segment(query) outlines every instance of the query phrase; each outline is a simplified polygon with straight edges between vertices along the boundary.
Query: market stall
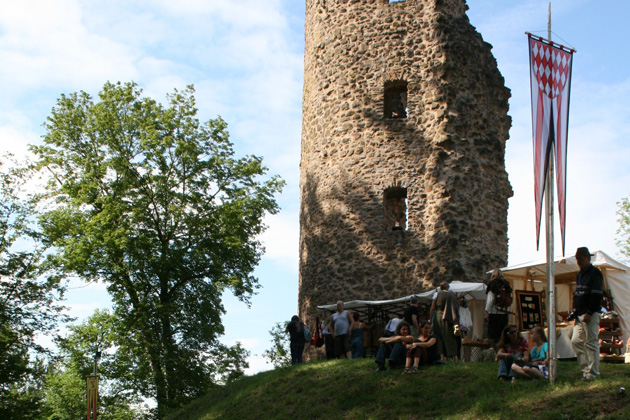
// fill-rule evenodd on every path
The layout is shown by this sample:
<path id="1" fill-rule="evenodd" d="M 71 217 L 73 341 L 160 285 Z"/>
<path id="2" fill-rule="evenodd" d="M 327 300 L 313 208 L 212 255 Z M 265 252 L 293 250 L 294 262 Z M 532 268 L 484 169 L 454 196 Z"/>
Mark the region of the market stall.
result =
<path id="1" fill-rule="evenodd" d="M 604 279 L 604 289 L 612 299 L 612 309 L 617 316 L 610 314 L 605 316 L 605 320 L 600 325 L 605 326 L 610 324 L 610 347 L 607 339 L 601 350 L 618 349 L 622 347 L 617 343 L 622 340 L 626 343 L 630 335 L 630 267 L 615 260 L 607 254 L 601 251 L 594 251 L 590 262 L 602 271 Z M 537 304 L 535 296 L 539 295 L 542 321 L 544 327 L 548 325 L 546 318 L 546 260 L 505 267 L 501 269 L 505 277 L 511 284 L 514 290 L 515 297 L 512 309 L 513 315 L 512 321 L 518 325 L 528 324 Z M 554 262 L 556 289 L 556 322 L 558 334 L 557 339 L 557 353 L 559 358 L 571 358 L 575 356 L 570 344 L 570 339 L 572 331 L 572 323 L 565 321 L 566 315 L 572 307 L 572 298 L 575 287 L 575 282 L 579 268 L 574 256 L 557 258 Z M 519 296 L 531 296 L 532 300 L 524 301 Z"/>
<path id="2" fill-rule="evenodd" d="M 410 304 L 412 297 L 417 297 L 423 308 L 424 319 L 428 319 L 430 308 L 435 288 L 427 291 L 389 300 L 356 300 L 344 302 L 344 308 L 349 311 L 359 313 L 363 321 L 373 326 L 366 334 L 366 347 L 378 347 L 377 339 L 383 335 L 385 325 L 392 317 L 402 315 L 406 307 Z M 454 281 L 450 283 L 450 289 L 460 298 L 465 299 L 470 309 L 473 326 L 470 338 L 479 340 L 482 336 L 484 324 L 483 313 L 486 296 L 485 290 L 486 286 L 482 283 L 475 283 Z M 327 320 L 336 310 L 336 303 L 318 306 L 319 310 L 327 313 L 321 318 Z"/>

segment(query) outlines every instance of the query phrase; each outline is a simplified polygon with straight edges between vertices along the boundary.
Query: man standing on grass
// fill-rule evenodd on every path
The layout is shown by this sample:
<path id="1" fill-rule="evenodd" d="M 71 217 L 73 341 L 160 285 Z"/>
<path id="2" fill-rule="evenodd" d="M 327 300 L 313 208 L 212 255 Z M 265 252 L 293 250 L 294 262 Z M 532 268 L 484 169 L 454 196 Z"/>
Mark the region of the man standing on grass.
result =
<path id="1" fill-rule="evenodd" d="M 345 355 L 348 360 L 352 358 L 350 339 L 350 326 L 352 323 L 351 315 L 344 308 L 344 304 L 341 300 L 337 302 L 337 312 L 332 315 L 331 329 L 335 342 L 335 349 L 337 357 L 341 358 Z"/>
<path id="2" fill-rule="evenodd" d="M 591 264 L 591 254 L 587 247 L 579 247 L 576 252 L 575 258 L 580 269 L 577 278 L 576 290 L 573 296 L 574 309 L 576 317 L 572 340 L 572 345 L 585 381 L 591 381 L 599 376 L 599 362 L 600 358 L 599 345 L 599 326 L 601 315 L 601 305 L 603 285 L 603 277 L 601 271 Z"/>
<path id="3" fill-rule="evenodd" d="M 403 318 L 410 326 L 411 330 L 411 334 L 414 338 L 414 339 L 418 338 L 419 332 L 419 324 L 420 310 L 418 304 L 418 299 L 416 296 L 412 296 L 410 305 L 408 305 L 404 312 Z"/>

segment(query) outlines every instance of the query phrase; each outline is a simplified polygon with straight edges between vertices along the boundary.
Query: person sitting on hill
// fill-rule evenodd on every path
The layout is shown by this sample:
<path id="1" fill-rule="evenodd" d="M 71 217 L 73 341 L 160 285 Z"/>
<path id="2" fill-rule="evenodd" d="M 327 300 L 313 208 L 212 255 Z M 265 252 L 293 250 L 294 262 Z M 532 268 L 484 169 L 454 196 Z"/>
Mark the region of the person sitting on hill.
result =
<path id="1" fill-rule="evenodd" d="M 534 327 L 530 332 L 532 339 L 532 341 L 537 345 L 530 350 L 530 362 L 521 367 L 512 365 L 512 369 L 520 375 L 526 377 L 534 379 L 548 379 L 548 367 L 549 357 L 547 337 L 543 328 L 539 327 Z"/>
<path id="2" fill-rule="evenodd" d="M 508 380 L 510 377 L 513 383 L 517 380 L 518 374 L 513 368 L 524 364 L 524 362 L 529 362 L 529 351 L 527 341 L 522 338 L 519 334 L 517 328 L 514 324 L 508 324 L 503 329 L 500 340 L 497 346 L 499 349 L 497 353 L 497 358 L 499 361 L 498 378 L 501 380 Z"/>
<path id="3" fill-rule="evenodd" d="M 440 359 L 438 352 L 436 337 L 431 334 L 431 324 L 427 321 L 420 322 L 420 335 L 417 341 L 411 344 L 406 345 L 407 350 L 405 371 L 402 373 L 416 373 L 419 367 L 419 366 L 432 364 Z"/>
<path id="4" fill-rule="evenodd" d="M 408 323 L 403 321 L 398 324 L 395 335 L 390 337 L 383 337 L 379 338 L 380 345 L 374 362 L 377 364 L 377 371 L 381 371 L 385 370 L 385 360 L 389 359 L 388 371 L 398 365 L 404 364 L 405 345 L 413 343 L 413 338 L 410 332 L 410 327 Z"/>

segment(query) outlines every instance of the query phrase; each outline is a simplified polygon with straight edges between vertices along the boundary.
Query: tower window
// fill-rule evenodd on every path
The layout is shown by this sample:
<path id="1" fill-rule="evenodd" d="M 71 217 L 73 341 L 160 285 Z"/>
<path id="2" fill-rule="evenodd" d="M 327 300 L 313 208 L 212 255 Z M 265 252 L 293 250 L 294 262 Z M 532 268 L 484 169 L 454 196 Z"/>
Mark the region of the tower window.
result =
<path id="1" fill-rule="evenodd" d="M 404 2 L 407 0 L 388 0 L 386 1 L 390 4 L 393 3 L 397 3 Z"/>
<path id="2" fill-rule="evenodd" d="M 396 81 L 390 81 L 385 83 L 384 92 L 384 112 L 385 118 L 407 118 L 407 82 L 400 80 Z"/>
<path id="3" fill-rule="evenodd" d="M 384 194 L 384 207 L 385 225 L 388 230 L 407 230 L 407 189 L 399 186 L 386 188 Z"/>

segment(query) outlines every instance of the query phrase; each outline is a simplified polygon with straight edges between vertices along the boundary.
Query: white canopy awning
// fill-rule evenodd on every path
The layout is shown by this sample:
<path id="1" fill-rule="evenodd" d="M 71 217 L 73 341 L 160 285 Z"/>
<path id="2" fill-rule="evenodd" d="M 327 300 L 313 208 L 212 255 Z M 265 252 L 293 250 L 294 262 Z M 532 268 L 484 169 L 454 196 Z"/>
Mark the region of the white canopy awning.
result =
<path id="1" fill-rule="evenodd" d="M 357 310 L 372 306 L 396 307 L 407 304 L 415 295 L 421 302 L 430 303 L 432 299 L 435 289 L 391 300 L 355 300 L 344 303 L 344 308 L 348 310 Z M 454 281 L 450 283 L 450 290 L 457 294 L 458 296 L 476 300 L 486 300 L 486 286 L 482 283 L 474 283 L 468 282 Z M 336 312 L 336 304 L 331 304 L 327 305 L 322 305 L 317 307 L 318 309 L 325 310 L 332 312 Z"/>
<path id="2" fill-rule="evenodd" d="M 538 260 L 540 261 L 529 262 L 507 267 L 501 269 L 506 279 L 514 278 L 527 279 L 546 281 L 546 260 Z M 573 255 L 568 257 L 557 257 L 553 263 L 557 282 L 570 282 L 575 281 L 579 268 L 576 260 Z M 627 266 L 613 259 L 608 255 L 602 251 L 594 251 L 591 260 L 593 265 L 601 269 L 622 271 L 630 273 L 630 267 Z"/>

